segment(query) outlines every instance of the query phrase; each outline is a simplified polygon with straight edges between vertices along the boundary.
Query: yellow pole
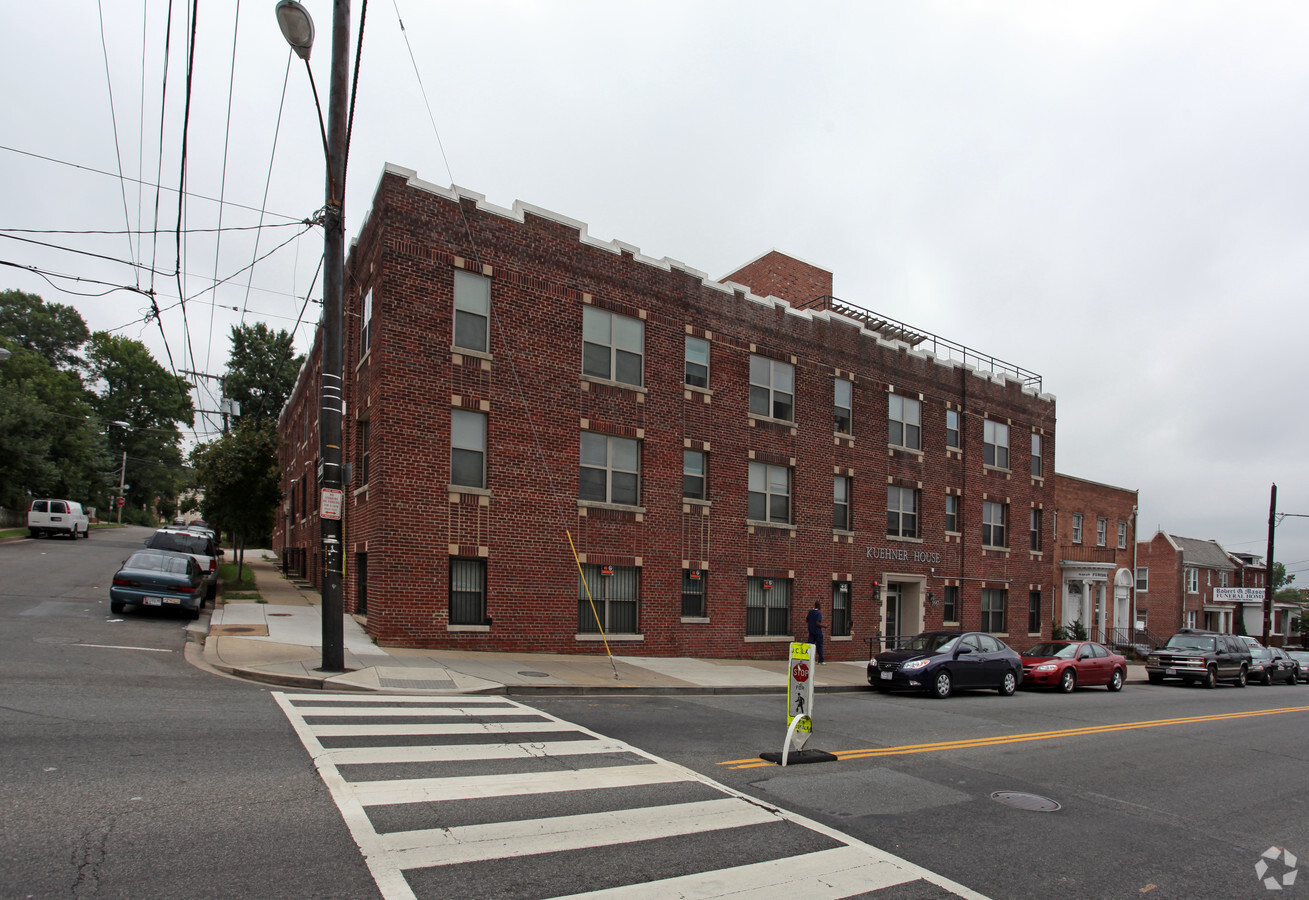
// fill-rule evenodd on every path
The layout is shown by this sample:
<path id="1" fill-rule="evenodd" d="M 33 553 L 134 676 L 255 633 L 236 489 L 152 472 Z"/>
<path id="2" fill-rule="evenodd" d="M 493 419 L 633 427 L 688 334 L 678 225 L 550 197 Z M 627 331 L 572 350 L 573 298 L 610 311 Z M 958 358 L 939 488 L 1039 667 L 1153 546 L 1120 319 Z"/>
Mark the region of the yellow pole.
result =
<path id="1" fill-rule="evenodd" d="M 619 679 L 619 675 L 599 616 L 583 570 L 570 532 L 566 528 L 566 533 L 583 586 L 592 612 L 600 632 L 605 649 L 614 671 L 615 678 Z"/>

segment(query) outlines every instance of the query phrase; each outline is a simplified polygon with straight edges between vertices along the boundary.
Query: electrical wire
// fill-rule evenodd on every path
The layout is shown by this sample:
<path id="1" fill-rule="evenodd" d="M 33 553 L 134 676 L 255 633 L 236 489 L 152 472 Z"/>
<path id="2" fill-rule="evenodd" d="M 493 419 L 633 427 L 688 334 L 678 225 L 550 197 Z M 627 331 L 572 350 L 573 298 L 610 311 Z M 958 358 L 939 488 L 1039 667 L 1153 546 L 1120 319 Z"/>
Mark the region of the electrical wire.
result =
<path id="1" fill-rule="evenodd" d="M 270 152 L 261 206 L 266 206 L 273 170 L 289 80 L 289 73 L 293 51 L 288 49 L 287 60 L 276 122 Z M 252 263 L 250 277 L 247 281 L 245 296 L 242 305 L 241 324 L 244 324 L 245 312 L 248 305 L 254 263 Z M 259 233 L 256 237 L 253 253 L 257 256 L 259 247 L 259 240 L 263 233 Z M 263 223 L 263 216 L 261 212 L 259 222 Z"/>
<path id="2" fill-rule="evenodd" d="M 218 211 L 218 236 L 215 243 L 214 256 L 214 270 L 213 277 L 217 279 L 221 247 L 223 207 L 221 201 L 225 196 L 225 189 L 231 130 L 231 115 L 238 33 L 239 29 L 240 0 L 236 0 L 233 22 L 233 35 L 225 120 L 225 127 L 219 196 L 220 200 Z M 215 307 L 211 306 L 209 326 L 209 339 L 207 347 L 205 369 L 209 369 L 213 348 Z"/>
<path id="3" fill-rule="evenodd" d="M 115 102 L 114 101 L 107 45 L 105 36 L 102 0 L 97 0 L 100 35 L 104 64 L 116 158 L 119 172 L 118 177 L 124 217 L 128 228 L 131 229 L 131 220 L 127 205 L 126 188 L 126 183 L 123 177 L 122 154 L 117 125 Z M 136 252 L 129 234 L 128 241 L 130 258 L 136 260 Z"/>

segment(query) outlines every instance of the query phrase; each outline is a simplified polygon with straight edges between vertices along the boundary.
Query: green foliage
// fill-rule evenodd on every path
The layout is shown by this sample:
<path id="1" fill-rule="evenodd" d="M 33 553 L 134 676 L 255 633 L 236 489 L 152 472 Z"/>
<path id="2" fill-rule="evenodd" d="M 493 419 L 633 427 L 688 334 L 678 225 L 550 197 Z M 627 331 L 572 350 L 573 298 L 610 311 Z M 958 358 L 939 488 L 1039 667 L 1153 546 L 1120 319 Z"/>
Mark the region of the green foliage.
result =
<path id="1" fill-rule="evenodd" d="M 40 296 L 14 290 L 0 291 L 0 333 L 24 349 L 43 357 L 54 369 L 65 370 L 84 368 L 85 362 L 78 353 L 89 338 L 88 328 L 78 312 L 71 307 L 55 303 L 46 304 Z"/>
<path id="2" fill-rule="evenodd" d="M 224 395 L 240 404 L 240 419 L 259 422 L 276 420 L 293 388 L 304 358 L 294 354 L 292 334 L 284 330 L 273 332 L 263 323 L 235 326 L 231 329 L 231 349 L 224 383 Z"/>
<path id="3" fill-rule="evenodd" d="M 1083 641 L 1088 639 L 1088 633 L 1085 625 L 1079 618 L 1065 628 L 1065 639 Z"/>
<path id="4" fill-rule="evenodd" d="M 190 453 L 195 479 L 203 494 L 200 505 L 202 516 L 215 528 L 236 535 L 238 545 L 243 549 L 246 538 L 261 538 L 271 533 L 277 506 L 282 497 L 277 459 L 278 439 L 274 421 L 242 421 L 236 429 L 213 442 L 199 445 Z"/>
<path id="5" fill-rule="evenodd" d="M 1295 580 L 1296 576 L 1293 574 L 1288 575 L 1284 564 L 1280 562 L 1274 562 L 1272 569 L 1271 584 L 1275 597 L 1277 592 L 1284 588 L 1289 587 Z"/>

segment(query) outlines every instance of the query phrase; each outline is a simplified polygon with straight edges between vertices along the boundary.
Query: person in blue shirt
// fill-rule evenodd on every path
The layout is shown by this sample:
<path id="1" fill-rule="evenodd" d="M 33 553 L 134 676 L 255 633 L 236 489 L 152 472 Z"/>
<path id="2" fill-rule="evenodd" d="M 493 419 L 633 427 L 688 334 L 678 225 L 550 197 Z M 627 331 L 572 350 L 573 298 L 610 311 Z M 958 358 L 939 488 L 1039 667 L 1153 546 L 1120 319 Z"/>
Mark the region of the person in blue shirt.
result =
<path id="1" fill-rule="evenodd" d="M 817 656 L 817 663 L 824 664 L 822 621 L 822 615 L 819 602 L 815 601 L 813 606 L 807 615 L 808 638 L 810 643 L 816 644 Z"/>

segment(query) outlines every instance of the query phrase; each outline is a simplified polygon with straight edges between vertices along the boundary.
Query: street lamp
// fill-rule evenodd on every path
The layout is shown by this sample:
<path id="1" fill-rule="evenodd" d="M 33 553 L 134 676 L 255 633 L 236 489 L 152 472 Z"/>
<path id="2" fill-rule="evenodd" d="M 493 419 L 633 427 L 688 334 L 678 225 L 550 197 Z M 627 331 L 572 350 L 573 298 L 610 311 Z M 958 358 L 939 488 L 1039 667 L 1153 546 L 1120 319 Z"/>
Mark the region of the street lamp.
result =
<path id="1" fill-rule="evenodd" d="M 4 361 L 10 358 L 12 354 L 9 350 L 4 348 L 0 348 L 0 362 Z"/>
<path id="2" fill-rule="evenodd" d="M 324 225 L 324 292 L 320 402 L 320 482 L 319 515 L 322 557 L 322 671 L 344 671 L 343 607 L 342 590 L 343 560 L 341 513 L 343 503 L 341 462 L 343 369 L 342 354 L 344 269 L 343 209 L 346 144 L 350 0 L 333 0 L 332 52 L 327 127 L 323 127 L 321 110 L 309 62 L 314 34 L 312 18 L 297 0 L 279 0 L 275 8 L 280 30 L 294 52 L 305 62 L 319 115 L 326 162 Z"/>

